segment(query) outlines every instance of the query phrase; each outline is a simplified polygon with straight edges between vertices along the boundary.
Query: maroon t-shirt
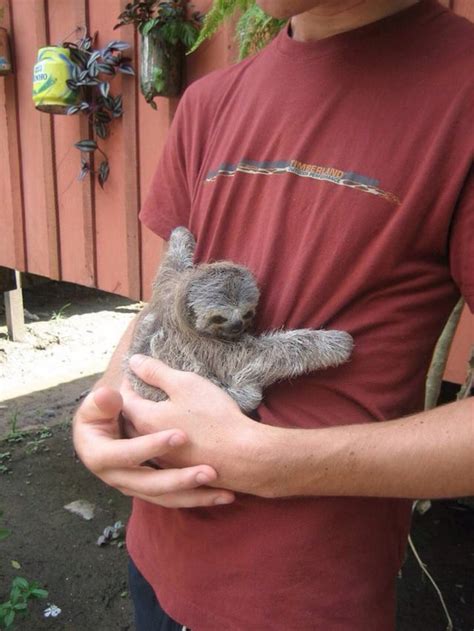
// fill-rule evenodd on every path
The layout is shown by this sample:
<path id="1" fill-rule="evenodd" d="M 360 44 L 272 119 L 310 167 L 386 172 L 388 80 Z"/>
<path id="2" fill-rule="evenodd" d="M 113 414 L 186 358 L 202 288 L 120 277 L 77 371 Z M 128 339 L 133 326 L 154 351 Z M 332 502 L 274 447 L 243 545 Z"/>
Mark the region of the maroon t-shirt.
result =
<path id="1" fill-rule="evenodd" d="M 354 337 L 355 349 L 350 363 L 269 387 L 259 411 L 263 423 L 288 427 L 313 428 L 396 418 L 422 409 L 425 376 L 435 342 L 460 292 L 474 305 L 473 237 L 474 233 L 473 112 L 474 27 L 432 0 L 425 0 L 402 12 L 356 30 L 312 43 L 295 42 L 285 30 L 259 55 L 194 83 L 182 98 L 163 156 L 141 214 L 144 223 L 165 239 L 173 227 L 186 224 L 197 238 L 197 261 L 228 259 L 251 267 L 261 288 L 258 329 L 321 327 L 348 330 Z M 409 500 L 321 497 L 268 500 L 241 495 L 233 505 L 202 509 L 167 510 L 136 499 L 128 532 L 128 548 L 136 564 L 153 587 L 168 614 L 194 631 L 302 630 L 349 631 L 386 631 L 394 624 L 394 581 L 403 558 L 410 513 Z"/>

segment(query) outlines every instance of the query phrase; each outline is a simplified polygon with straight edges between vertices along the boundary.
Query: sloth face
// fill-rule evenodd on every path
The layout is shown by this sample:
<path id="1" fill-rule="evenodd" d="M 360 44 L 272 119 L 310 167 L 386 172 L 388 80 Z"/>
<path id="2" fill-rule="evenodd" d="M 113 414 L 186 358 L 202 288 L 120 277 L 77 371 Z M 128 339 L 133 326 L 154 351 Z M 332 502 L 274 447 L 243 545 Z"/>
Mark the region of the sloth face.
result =
<path id="1" fill-rule="evenodd" d="M 195 278 L 191 279 L 186 296 L 188 318 L 195 330 L 202 334 L 228 340 L 236 340 L 246 331 L 250 329 L 252 325 L 259 296 L 259 292 L 255 281 L 250 271 L 246 268 L 227 263 L 216 263 L 200 266 L 197 272 Z"/>

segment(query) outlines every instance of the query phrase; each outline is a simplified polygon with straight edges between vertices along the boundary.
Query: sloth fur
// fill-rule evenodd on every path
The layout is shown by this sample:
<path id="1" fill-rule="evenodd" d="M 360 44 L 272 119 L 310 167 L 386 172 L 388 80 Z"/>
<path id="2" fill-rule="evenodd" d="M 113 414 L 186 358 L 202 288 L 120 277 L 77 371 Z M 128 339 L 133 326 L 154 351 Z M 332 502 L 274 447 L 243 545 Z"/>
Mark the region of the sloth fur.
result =
<path id="1" fill-rule="evenodd" d="M 348 360 L 353 346 L 353 339 L 347 332 L 305 329 L 272 331 L 255 336 L 250 331 L 259 296 L 259 292 L 253 274 L 245 267 L 228 262 L 193 265 L 195 242 L 191 233 L 183 226 L 172 231 L 168 249 L 154 281 L 152 299 L 139 316 L 127 359 L 136 352 L 159 359 L 174 368 L 197 373 L 224 389 L 238 404 L 243 412 L 254 411 L 261 402 L 263 389 L 273 383 L 320 369 L 337 366 Z M 144 383 L 129 368 L 126 361 L 126 372 L 135 391 L 143 397 L 156 402 L 168 398 L 162 390 Z"/>

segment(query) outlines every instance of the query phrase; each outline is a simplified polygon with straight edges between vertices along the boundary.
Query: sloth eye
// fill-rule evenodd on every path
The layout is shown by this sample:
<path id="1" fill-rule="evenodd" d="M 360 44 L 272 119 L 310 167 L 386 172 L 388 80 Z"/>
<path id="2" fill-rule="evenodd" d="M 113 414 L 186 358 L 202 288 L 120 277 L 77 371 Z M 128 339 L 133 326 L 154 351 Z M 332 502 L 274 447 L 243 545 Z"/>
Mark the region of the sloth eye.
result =
<path id="1" fill-rule="evenodd" d="M 250 310 L 243 315 L 243 319 L 249 319 L 253 317 L 254 316 L 254 312 L 251 310 Z"/>
<path id="2" fill-rule="evenodd" d="M 213 324 L 221 324 L 227 321 L 227 318 L 224 317 L 219 315 L 217 315 L 210 318 L 209 322 Z"/>

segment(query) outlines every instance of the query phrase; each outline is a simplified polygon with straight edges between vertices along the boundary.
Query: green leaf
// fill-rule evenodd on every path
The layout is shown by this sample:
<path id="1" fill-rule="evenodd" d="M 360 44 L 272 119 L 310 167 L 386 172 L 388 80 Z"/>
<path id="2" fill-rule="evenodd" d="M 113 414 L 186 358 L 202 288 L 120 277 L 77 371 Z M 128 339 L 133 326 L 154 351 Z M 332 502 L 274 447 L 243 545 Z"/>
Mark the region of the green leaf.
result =
<path id="1" fill-rule="evenodd" d="M 13 622 L 15 618 L 15 613 L 13 609 L 6 614 L 6 615 L 4 619 L 4 623 L 6 628 L 7 629 L 12 626 Z"/>
<path id="2" fill-rule="evenodd" d="M 107 50 L 115 50 L 120 51 L 128 49 L 130 46 L 130 44 L 124 41 L 118 40 L 114 40 L 107 44 L 106 49 Z"/>
<path id="3" fill-rule="evenodd" d="M 148 21 L 143 25 L 142 25 L 140 29 L 142 34 L 144 35 L 148 35 L 159 23 L 159 19 L 158 18 L 154 18 L 154 19 Z"/>
<path id="4" fill-rule="evenodd" d="M 30 586 L 29 582 L 24 578 L 22 577 L 15 577 L 12 582 L 12 586 L 15 588 L 16 587 L 27 590 Z"/>
<path id="5" fill-rule="evenodd" d="M 91 153 L 97 149 L 97 142 L 91 139 L 84 139 L 74 144 L 75 147 L 81 151 Z"/>
<path id="6" fill-rule="evenodd" d="M 101 54 L 101 52 L 99 51 L 94 51 L 90 56 L 87 62 L 87 68 L 89 68 L 100 58 Z"/>
<path id="7" fill-rule="evenodd" d="M 104 98 L 107 98 L 108 95 L 110 90 L 110 84 L 106 81 L 99 83 L 99 89 Z"/>
<path id="8" fill-rule="evenodd" d="M 97 68 L 100 70 L 98 71 L 108 75 L 114 75 L 115 73 L 114 65 L 106 62 L 100 62 L 102 63 L 97 63 Z"/>
<path id="9" fill-rule="evenodd" d="M 130 75 L 134 76 L 135 74 L 133 67 L 129 64 L 121 64 L 118 68 L 118 69 L 121 73 Z"/>
<path id="10" fill-rule="evenodd" d="M 108 136 L 108 132 L 107 128 L 105 124 L 101 122 L 97 122 L 95 123 L 94 124 L 94 129 L 99 138 L 104 139 Z"/>
<path id="11" fill-rule="evenodd" d="M 11 565 L 14 569 L 18 569 L 17 570 L 21 568 L 21 566 L 19 562 L 15 560 L 11 560 Z"/>
<path id="12" fill-rule="evenodd" d="M 47 598 L 48 594 L 48 591 L 40 588 L 36 588 L 31 591 L 30 594 L 34 597 L 39 599 L 43 599 Z"/>
<path id="13" fill-rule="evenodd" d="M 9 530 L 4 528 L 0 528 L 0 541 L 6 539 L 9 535 L 10 537 L 11 531 Z"/>
<path id="14" fill-rule="evenodd" d="M 80 181 L 82 181 L 87 175 L 90 171 L 90 165 L 87 163 L 82 166 L 82 167 L 77 179 Z"/>
<path id="15" fill-rule="evenodd" d="M 88 71 L 89 77 L 94 78 L 96 78 L 97 77 L 99 73 L 98 64 L 95 62 L 88 67 Z"/>
<path id="16" fill-rule="evenodd" d="M 103 188 L 105 183 L 108 178 L 110 171 L 110 169 L 109 164 L 107 160 L 103 160 L 105 161 L 102 161 L 99 167 L 98 174 L 98 180 L 99 184 L 103 190 Z"/>

